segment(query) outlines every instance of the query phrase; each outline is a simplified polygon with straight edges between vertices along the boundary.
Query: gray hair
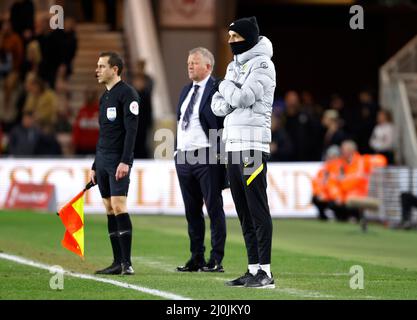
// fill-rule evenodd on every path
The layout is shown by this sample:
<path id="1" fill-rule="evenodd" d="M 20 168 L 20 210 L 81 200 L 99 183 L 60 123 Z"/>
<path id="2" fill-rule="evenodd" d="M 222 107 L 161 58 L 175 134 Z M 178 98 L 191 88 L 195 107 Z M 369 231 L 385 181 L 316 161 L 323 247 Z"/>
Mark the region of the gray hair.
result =
<path id="1" fill-rule="evenodd" d="M 339 146 L 335 145 L 331 145 L 327 150 L 325 156 L 326 159 L 330 159 L 341 156 L 340 155 L 340 150 Z"/>
<path id="2" fill-rule="evenodd" d="M 198 47 L 189 51 L 189 55 L 195 54 L 196 53 L 200 53 L 206 61 L 210 64 L 213 69 L 215 64 L 215 59 L 213 54 L 207 49 L 203 47 Z"/>
<path id="3" fill-rule="evenodd" d="M 352 140 L 346 140 L 342 142 L 342 146 L 341 147 L 343 148 L 347 148 L 351 150 L 356 151 L 358 150 L 357 144 Z"/>

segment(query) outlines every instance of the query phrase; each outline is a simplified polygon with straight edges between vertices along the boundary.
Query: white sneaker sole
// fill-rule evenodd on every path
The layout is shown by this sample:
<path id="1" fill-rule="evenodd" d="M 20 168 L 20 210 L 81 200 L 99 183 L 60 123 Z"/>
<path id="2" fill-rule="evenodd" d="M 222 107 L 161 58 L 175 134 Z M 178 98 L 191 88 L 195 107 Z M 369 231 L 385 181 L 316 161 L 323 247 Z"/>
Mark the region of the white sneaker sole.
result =
<path id="1" fill-rule="evenodd" d="M 256 289 L 275 289 L 275 284 L 271 284 L 269 285 L 268 285 L 260 287 L 253 287 Z"/>
<path id="2" fill-rule="evenodd" d="M 269 284 L 269 285 L 254 287 L 246 287 L 245 285 L 245 288 L 262 289 L 273 289 L 275 288 L 275 284 Z"/>

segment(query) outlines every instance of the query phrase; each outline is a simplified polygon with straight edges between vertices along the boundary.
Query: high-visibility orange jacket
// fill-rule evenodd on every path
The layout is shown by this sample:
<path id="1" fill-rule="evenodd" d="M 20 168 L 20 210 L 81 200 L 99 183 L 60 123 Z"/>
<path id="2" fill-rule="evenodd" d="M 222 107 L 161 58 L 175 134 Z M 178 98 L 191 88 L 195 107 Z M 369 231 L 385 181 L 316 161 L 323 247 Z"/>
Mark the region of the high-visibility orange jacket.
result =
<path id="1" fill-rule="evenodd" d="M 313 195 L 325 201 L 335 201 L 341 203 L 345 203 L 350 197 L 364 197 L 368 196 L 369 179 L 373 169 L 380 167 L 384 167 L 388 164 L 386 157 L 382 155 L 362 155 L 355 153 L 350 162 L 339 158 L 333 159 L 325 162 L 322 168 L 312 182 L 313 190 Z"/>
<path id="2" fill-rule="evenodd" d="M 330 201 L 335 199 L 340 196 L 339 178 L 341 169 L 342 162 L 340 158 L 337 158 L 326 161 L 316 176 L 312 181 L 313 195 L 316 196 L 325 201 Z"/>
<path id="3" fill-rule="evenodd" d="M 365 162 L 365 158 L 356 152 L 353 156 L 350 162 L 343 160 L 342 170 L 342 174 L 340 182 L 341 189 L 343 196 L 341 202 L 345 202 L 351 197 L 366 197 L 368 193 L 368 184 L 369 174 L 367 171 L 367 167 Z"/>
<path id="4" fill-rule="evenodd" d="M 312 186 L 313 196 L 315 196 L 323 200 L 327 200 L 327 195 L 325 191 L 325 183 L 327 174 L 324 167 L 322 167 L 318 172 L 316 176 L 312 179 Z"/>
<path id="5" fill-rule="evenodd" d="M 365 163 L 365 169 L 368 174 L 371 174 L 375 168 L 381 168 L 386 167 L 388 162 L 386 157 L 384 155 L 378 154 L 373 155 L 371 154 L 365 154 L 367 155 L 363 155 L 363 156 Z"/>

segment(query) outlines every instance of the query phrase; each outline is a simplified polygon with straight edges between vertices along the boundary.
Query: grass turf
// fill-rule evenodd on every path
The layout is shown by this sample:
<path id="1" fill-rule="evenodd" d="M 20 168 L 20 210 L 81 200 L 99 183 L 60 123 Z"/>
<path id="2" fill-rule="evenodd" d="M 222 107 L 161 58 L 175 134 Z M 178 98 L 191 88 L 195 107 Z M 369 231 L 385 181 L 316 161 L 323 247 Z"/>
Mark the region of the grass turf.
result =
<path id="1" fill-rule="evenodd" d="M 274 220 L 274 230 L 272 260 L 272 269 L 276 283 L 276 289 L 264 290 L 225 287 L 223 282 L 240 275 L 246 270 L 246 254 L 238 219 L 227 219 L 228 230 L 224 262 L 226 273 L 192 273 L 184 274 L 174 272 L 175 267 L 184 263 L 189 257 L 189 244 L 185 217 L 157 216 L 132 216 L 134 230 L 133 249 L 132 254 L 136 275 L 131 277 L 113 276 L 109 278 L 196 299 L 236 300 L 257 299 L 417 299 L 417 233 L 388 230 L 373 224 L 365 235 L 355 224 L 324 223 L 312 220 Z M 111 262 L 111 250 L 107 234 L 107 219 L 102 215 L 87 215 L 85 230 L 86 259 L 83 261 L 59 245 L 65 231 L 57 215 L 22 212 L 2 212 L 0 214 L 0 251 L 52 265 L 59 265 L 68 270 L 89 274 Z M 148 294 L 87 280 L 65 277 L 64 291 L 53 291 L 49 287 L 50 272 L 0 259 L 0 299 L 163 299 Z M 364 290 L 352 290 L 349 285 L 351 277 L 350 268 L 354 265 L 363 266 L 364 273 Z M 208 231 L 206 237 L 207 253 L 210 249 Z"/>

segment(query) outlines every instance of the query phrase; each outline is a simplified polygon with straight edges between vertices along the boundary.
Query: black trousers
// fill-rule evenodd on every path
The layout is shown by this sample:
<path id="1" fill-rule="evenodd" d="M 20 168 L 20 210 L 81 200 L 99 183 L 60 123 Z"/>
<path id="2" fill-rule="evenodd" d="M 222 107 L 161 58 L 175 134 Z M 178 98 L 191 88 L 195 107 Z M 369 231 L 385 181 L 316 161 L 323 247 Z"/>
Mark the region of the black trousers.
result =
<path id="1" fill-rule="evenodd" d="M 345 205 L 341 204 L 338 204 L 334 202 L 328 202 L 328 206 L 334 213 L 336 220 L 341 222 L 345 222 L 349 220 L 352 217 L 359 221 L 362 215 L 361 210 L 359 209 L 354 208 L 350 208 Z"/>
<path id="2" fill-rule="evenodd" d="M 313 196 L 312 199 L 312 203 L 317 207 L 319 214 L 318 218 L 321 219 L 327 219 L 327 217 L 325 213 L 325 211 L 329 206 L 328 202 L 320 200 L 317 196 Z"/>
<path id="3" fill-rule="evenodd" d="M 205 203 L 208 215 L 210 219 L 211 239 L 211 243 L 212 249 L 210 253 L 210 259 L 215 259 L 219 264 L 223 261 L 226 236 L 226 227 L 225 214 L 223 208 L 222 190 L 224 183 L 225 172 L 224 165 L 218 164 L 199 163 L 191 164 L 186 160 L 187 153 L 179 151 L 175 158 L 177 174 L 185 207 L 185 212 L 188 225 L 188 232 L 190 240 L 190 250 L 192 255 L 192 259 L 200 261 L 204 259 L 205 248 L 204 244 L 205 232 L 205 223 L 203 211 L 203 203 Z M 204 152 L 208 153 L 208 148 Z"/>
<path id="4" fill-rule="evenodd" d="M 411 221 L 411 211 L 413 207 L 417 207 L 417 197 L 415 196 L 411 193 L 405 192 L 406 193 L 401 193 L 401 200 L 402 222 L 407 222 Z"/>
<path id="5" fill-rule="evenodd" d="M 267 185 L 266 174 L 267 176 L 267 166 L 266 161 L 269 156 L 268 154 L 253 150 L 250 153 L 252 157 L 257 152 L 261 161 L 252 163 L 246 159 L 246 152 L 228 152 L 228 158 L 227 171 L 232 195 L 241 226 L 247 251 L 248 259 L 248 264 L 271 264 L 272 232 L 273 230 L 266 189 Z"/>

